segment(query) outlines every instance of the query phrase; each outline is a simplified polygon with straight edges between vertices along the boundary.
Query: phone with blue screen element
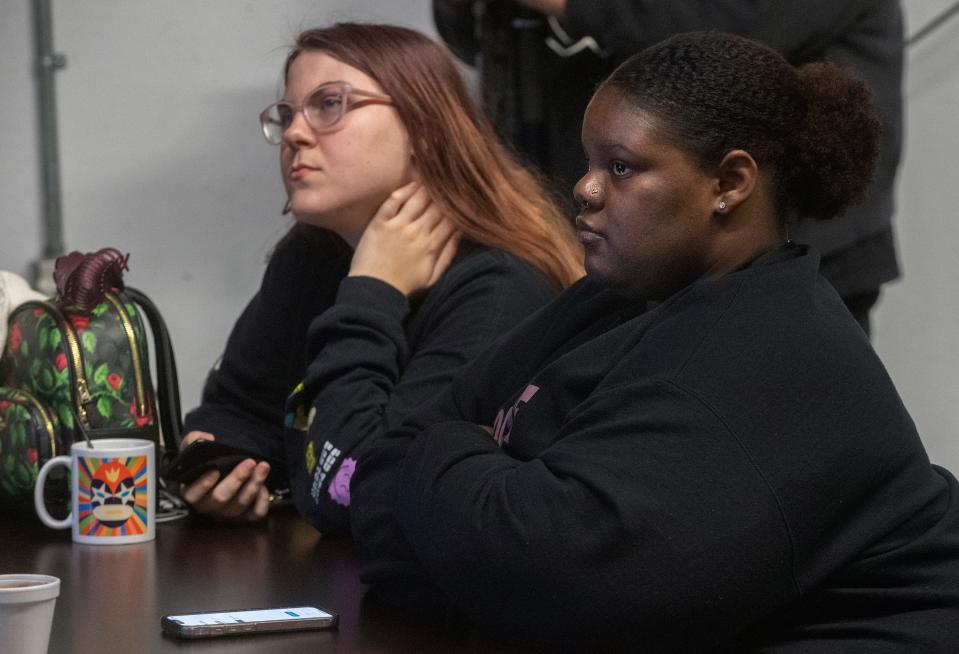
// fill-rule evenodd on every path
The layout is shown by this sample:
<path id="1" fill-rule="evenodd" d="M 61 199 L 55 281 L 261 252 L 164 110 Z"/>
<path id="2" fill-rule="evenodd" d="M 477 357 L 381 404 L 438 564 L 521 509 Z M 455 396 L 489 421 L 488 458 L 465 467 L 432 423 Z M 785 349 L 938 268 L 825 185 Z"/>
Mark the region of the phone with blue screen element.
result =
<path id="1" fill-rule="evenodd" d="M 335 628 L 338 622 L 337 614 L 314 607 L 290 607 L 286 608 L 251 609 L 214 612 L 167 615 L 161 618 L 161 627 L 163 632 L 181 638 L 204 638 L 222 636 L 249 635 L 260 633 Z"/>

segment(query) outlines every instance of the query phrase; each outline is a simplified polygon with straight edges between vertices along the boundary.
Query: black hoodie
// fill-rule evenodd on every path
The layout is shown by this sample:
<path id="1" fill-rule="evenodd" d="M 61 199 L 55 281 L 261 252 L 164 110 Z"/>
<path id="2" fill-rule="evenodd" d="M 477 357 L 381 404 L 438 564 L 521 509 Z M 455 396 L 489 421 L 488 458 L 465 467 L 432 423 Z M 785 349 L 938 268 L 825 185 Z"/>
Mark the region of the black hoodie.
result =
<path id="1" fill-rule="evenodd" d="M 486 634 L 512 642 L 585 651 L 616 647 L 649 652 L 747 651 L 790 652 L 959 652 L 959 495 L 954 477 L 930 464 L 912 422 L 881 363 L 833 289 L 817 273 L 818 255 L 794 246 L 764 256 L 750 267 L 718 279 L 703 279 L 648 310 L 583 280 L 480 356 L 437 401 L 381 440 L 356 464 L 351 520 L 362 561 L 362 577 L 385 602 L 430 609 L 456 608 Z"/>

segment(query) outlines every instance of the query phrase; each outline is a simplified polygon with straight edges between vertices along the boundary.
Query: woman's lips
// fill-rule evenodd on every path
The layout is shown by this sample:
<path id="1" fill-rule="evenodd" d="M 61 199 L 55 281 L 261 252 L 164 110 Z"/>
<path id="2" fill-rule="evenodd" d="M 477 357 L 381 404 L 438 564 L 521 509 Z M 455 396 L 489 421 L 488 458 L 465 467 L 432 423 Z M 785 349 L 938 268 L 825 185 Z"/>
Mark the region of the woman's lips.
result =
<path id="1" fill-rule="evenodd" d="M 577 220 L 575 224 L 575 229 L 578 240 L 585 245 L 597 242 L 603 239 L 604 237 L 601 233 L 595 230 L 583 221 Z"/>
<path id="2" fill-rule="evenodd" d="M 316 169 L 312 167 L 305 165 L 295 165 L 290 168 L 289 177 L 292 180 L 296 180 L 301 179 L 310 173 L 315 171 Z"/>
<path id="3" fill-rule="evenodd" d="M 587 230 L 577 229 L 577 239 L 584 245 L 589 245 L 597 243 L 603 240 L 603 236 L 601 234 Z"/>

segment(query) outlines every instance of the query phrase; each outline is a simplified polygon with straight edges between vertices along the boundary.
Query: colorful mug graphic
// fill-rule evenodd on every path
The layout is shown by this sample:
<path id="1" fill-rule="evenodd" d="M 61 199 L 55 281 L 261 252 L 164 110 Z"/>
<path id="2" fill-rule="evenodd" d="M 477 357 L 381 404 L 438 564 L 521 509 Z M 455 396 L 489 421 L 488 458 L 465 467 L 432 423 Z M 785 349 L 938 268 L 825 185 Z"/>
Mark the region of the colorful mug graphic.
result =
<path id="1" fill-rule="evenodd" d="M 114 459 L 90 457 L 80 457 L 78 461 L 78 530 L 82 536 L 121 536 L 144 534 L 147 529 L 147 474 L 148 464 L 146 455 Z"/>
<path id="2" fill-rule="evenodd" d="M 145 439 L 114 438 L 72 443 L 69 456 L 57 456 L 45 463 L 38 473 L 34 496 L 37 514 L 43 523 L 54 529 L 72 529 L 73 540 L 80 543 L 98 545 L 132 544 L 153 540 L 155 536 L 156 514 L 156 455 L 154 442 Z M 44 496 L 44 487 L 49 472 L 59 466 L 66 468 L 71 472 L 71 514 L 63 519 L 53 518 L 47 511 Z"/>

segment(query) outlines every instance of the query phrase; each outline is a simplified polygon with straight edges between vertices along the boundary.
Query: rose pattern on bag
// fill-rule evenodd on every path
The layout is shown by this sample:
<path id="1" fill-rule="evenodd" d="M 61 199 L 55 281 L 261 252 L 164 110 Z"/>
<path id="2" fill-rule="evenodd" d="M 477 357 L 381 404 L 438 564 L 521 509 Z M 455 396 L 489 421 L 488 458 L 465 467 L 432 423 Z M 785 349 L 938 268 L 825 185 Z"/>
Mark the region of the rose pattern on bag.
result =
<path id="1" fill-rule="evenodd" d="M 75 332 L 83 363 L 83 372 L 92 401 L 86 405 L 88 420 L 92 428 L 134 428 L 154 425 L 154 419 L 143 328 L 137 309 L 129 302 L 123 303 L 133 326 L 143 370 L 146 399 L 146 415 L 138 415 L 133 362 L 123 324 L 112 304 L 105 300 L 94 308 L 89 316 L 71 314 L 66 317 Z M 24 388 L 36 396 L 56 415 L 63 426 L 72 433 L 75 429 L 74 406 L 71 385 L 71 354 L 63 330 L 54 316 L 43 307 L 28 304 L 11 314 L 6 351 L 0 366 L 0 385 Z"/>
<path id="2" fill-rule="evenodd" d="M 21 391 L 0 387 L 0 490 L 6 497 L 15 499 L 32 498 L 33 488 L 40 466 L 53 456 L 50 440 L 51 436 L 42 417 Z M 57 428 L 56 419 L 52 416 L 55 440 Z M 57 440 L 56 446 L 62 449 L 62 443 Z"/>
<path id="3" fill-rule="evenodd" d="M 7 346 L 10 350 L 15 351 L 20 349 L 22 345 L 22 337 L 20 325 L 15 323 L 10 326 L 8 333 L 8 339 Z"/>
<path id="4" fill-rule="evenodd" d="M 148 403 L 147 406 L 147 413 L 142 416 L 138 415 L 136 401 L 134 398 L 129 407 L 129 414 L 137 427 L 141 427 L 153 424 L 153 414 L 152 405 Z"/>

